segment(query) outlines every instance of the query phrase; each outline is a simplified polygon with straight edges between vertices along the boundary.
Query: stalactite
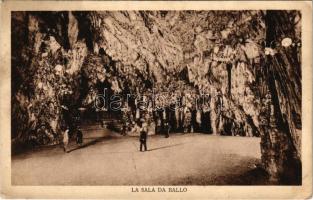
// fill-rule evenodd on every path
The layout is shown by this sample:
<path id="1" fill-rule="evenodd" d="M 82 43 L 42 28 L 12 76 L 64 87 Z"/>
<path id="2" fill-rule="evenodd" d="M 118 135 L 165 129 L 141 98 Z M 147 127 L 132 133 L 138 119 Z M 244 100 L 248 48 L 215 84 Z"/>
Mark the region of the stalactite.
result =
<path id="1" fill-rule="evenodd" d="M 301 178 L 301 164 L 299 154 L 300 149 L 297 145 L 297 132 L 295 129 L 294 122 L 290 115 L 291 106 L 300 107 L 296 102 L 292 106 L 289 102 L 295 99 L 287 88 L 291 88 L 293 83 L 288 77 L 282 78 L 287 73 L 285 68 L 281 68 L 280 63 L 277 62 L 276 55 L 278 58 L 280 53 L 278 53 L 272 57 L 268 56 L 266 64 L 269 68 L 268 79 L 268 85 L 274 110 L 275 122 L 274 127 L 272 124 L 271 130 L 268 134 L 273 135 L 270 137 L 275 137 L 275 141 L 271 141 L 268 136 L 268 139 L 264 141 L 261 147 L 265 149 L 264 151 L 269 151 L 273 154 L 263 158 L 263 163 L 268 166 L 267 163 L 272 163 L 270 168 L 267 168 L 273 179 L 277 179 L 284 180 L 288 177 L 293 177 L 293 181 L 298 182 Z M 269 44 L 281 39 L 281 34 L 277 31 L 285 29 L 284 24 L 289 24 L 288 19 L 280 18 L 285 14 L 283 10 L 278 13 L 273 11 L 267 11 L 266 23 L 267 29 L 267 43 Z M 279 146 L 280 151 L 277 151 L 267 144 L 275 144 L 275 146 Z M 293 166 L 287 169 L 286 170 L 286 165 Z M 300 67 L 295 66 L 295 69 L 300 69 Z M 273 162 L 274 157 L 279 157 L 274 161 Z M 280 22 L 276 21 L 280 19 Z M 287 102 L 286 99 L 290 99 Z"/>
<path id="2" fill-rule="evenodd" d="M 228 96 L 231 97 L 231 86 L 232 88 L 231 81 L 231 76 L 232 64 L 229 63 L 225 66 L 227 66 L 228 78 Z"/>

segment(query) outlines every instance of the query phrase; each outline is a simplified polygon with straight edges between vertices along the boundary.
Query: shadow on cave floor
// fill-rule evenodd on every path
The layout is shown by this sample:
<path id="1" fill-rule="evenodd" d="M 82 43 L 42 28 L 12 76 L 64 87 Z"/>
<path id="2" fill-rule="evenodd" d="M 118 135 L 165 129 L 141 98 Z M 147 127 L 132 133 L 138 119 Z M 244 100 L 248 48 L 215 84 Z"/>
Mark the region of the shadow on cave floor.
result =
<path id="1" fill-rule="evenodd" d="M 232 178 L 231 176 L 220 180 L 223 180 L 224 184 L 231 185 L 271 185 L 273 184 L 269 181 L 269 177 L 267 173 L 262 168 L 258 167 L 255 168 L 248 171 L 244 173 L 239 175 L 234 175 Z"/>
<path id="2" fill-rule="evenodd" d="M 232 137 L 216 136 L 201 134 L 172 134 L 168 139 L 161 135 L 148 136 L 148 151 L 143 153 L 139 151 L 139 144 L 138 137 L 134 137 L 128 136 L 124 137 L 115 132 L 108 134 L 100 130 L 84 134 L 84 146 L 78 147 L 73 140 L 70 146 L 70 153 L 64 153 L 61 145 L 57 146 L 43 147 L 12 157 L 13 167 L 13 179 L 16 184 L 34 184 L 39 183 L 44 185 L 57 184 L 64 185 L 73 184 L 110 185 L 114 184 L 125 185 L 140 185 L 144 184 L 153 185 L 260 185 L 285 185 L 282 183 L 271 183 L 268 179 L 267 173 L 259 167 L 261 162 L 260 157 L 259 142 L 259 138 L 241 137 Z M 48 172 L 55 173 L 51 164 L 56 160 L 62 161 L 57 164 L 68 170 L 61 176 L 51 177 L 51 180 L 40 179 L 41 173 Z M 141 180 L 137 181 L 133 169 L 146 171 L 149 175 Z M 76 180 L 77 175 L 76 172 L 69 172 L 73 167 L 86 172 L 83 178 Z M 104 180 L 100 177 L 123 173 L 122 177 L 112 177 Z M 82 159 L 86 165 L 81 163 L 78 166 L 77 159 Z M 34 166 L 40 166 L 38 170 L 32 171 Z M 25 176 L 23 180 L 14 177 Z M 107 169 L 98 174 L 98 172 L 104 168 Z M 65 176 L 69 180 L 62 180 Z M 147 162 L 150 167 L 146 169 Z M 164 175 L 160 176 L 161 171 Z"/>
<path id="3" fill-rule="evenodd" d="M 85 141 L 87 139 L 91 141 L 84 142 L 81 146 L 75 145 L 71 145 L 75 147 L 69 148 L 71 149 L 67 152 L 69 153 L 73 151 L 87 147 L 95 144 L 99 142 L 102 142 L 108 140 L 114 139 L 115 138 L 111 136 L 108 136 L 104 137 L 98 137 L 98 138 L 96 137 L 84 138 Z"/>
<path id="4" fill-rule="evenodd" d="M 253 159 L 251 160 L 247 160 L 243 161 L 241 166 L 236 168 L 236 167 L 229 170 L 225 170 L 223 175 L 217 175 L 215 176 L 211 174 L 203 174 L 199 176 L 195 177 L 185 177 L 172 183 L 172 185 L 224 185 L 243 186 L 256 185 L 260 186 L 265 185 L 301 185 L 301 182 L 297 182 L 297 180 L 289 180 L 289 182 L 285 182 L 282 180 L 274 182 L 270 180 L 269 174 L 261 167 L 261 163 L 260 159 Z"/>
<path id="5" fill-rule="evenodd" d="M 76 145 L 75 138 L 71 138 L 70 142 L 69 143 L 69 153 L 76 150 L 85 148 L 94 145 L 98 143 L 104 143 L 109 142 L 112 140 L 117 140 L 123 138 L 119 133 L 112 131 L 108 129 L 96 129 L 92 130 L 82 130 L 83 132 L 83 144 L 80 146 Z M 23 146 L 19 147 L 19 149 L 15 149 L 12 153 L 12 158 L 25 158 L 36 155 L 39 156 L 50 156 L 58 154 L 62 154 L 64 153 L 62 144 L 57 144 L 53 145 L 37 146 L 32 148 Z M 118 143 L 118 140 L 114 142 Z"/>
<path id="6" fill-rule="evenodd" d="M 173 182 L 172 185 L 204 185 L 202 186 L 209 185 L 274 185 L 269 180 L 269 176 L 260 166 L 260 159 L 241 159 L 236 162 L 242 163 L 239 165 L 234 167 L 231 162 L 228 167 L 224 167 L 222 174 L 203 173 L 197 176 L 187 176 Z"/>
<path id="7" fill-rule="evenodd" d="M 156 148 L 149 149 L 146 151 L 153 151 L 162 149 L 169 148 L 176 146 L 182 145 L 185 143 L 180 143 L 178 144 L 177 144 L 165 146 L 160 147 Z"/>
<path id="8" fill-rule="evenodd" d="M 12 157 L 12 184 L 17 185 L 227 185 L 248 185 L 250 184 L 261 185 L 265 182 L 261 173 L 255 169 L 260 161 L 260 157 L 259 138 L 241 137 L 229 137 L 215 136 L 196 133 L 192 134 L 174 134 L 167 138 L 163 136 L 157 135 L 149 137 L 147 143 L 149 151 L 143 152 L 139 152 L 139 144 L 138 137 L 102 137 L 98 138 L 96 134 L 85 135 L 85 144 L 84 148 L 77 149 L 73 148 L 71 153 L 64 153 L 60 146 L 52 148 L 50 147 L 35 151 L 22 156 Z M 143 176 L 138 177 L 138 173 L 143 174 Z"/>

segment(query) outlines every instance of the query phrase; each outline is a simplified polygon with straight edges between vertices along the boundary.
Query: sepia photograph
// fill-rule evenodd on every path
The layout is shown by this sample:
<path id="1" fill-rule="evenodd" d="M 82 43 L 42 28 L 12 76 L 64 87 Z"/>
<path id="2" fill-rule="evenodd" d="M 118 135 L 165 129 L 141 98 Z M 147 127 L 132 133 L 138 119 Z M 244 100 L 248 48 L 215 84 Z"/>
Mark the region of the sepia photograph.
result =
<path id="1" fill-rule="evenodd" d="M 11 40 L 12 44 L 12 117 L 12 183 L 19 185 L 206 185 L 301 184 L 301 13 L 295 10 L 203 11 L 112 11 L 12 12 Z"/>
<path id="2" fill-rule="evenodd" d="M 10 147 L 9 151 L 10 161 L 10 182 L 12 186 L 127 186 L 129 193 L 188 193 L 191 186 L 258 186 L 302 186 L 304 176 L 303 169 L 303 136 L 303 119 L 303 113 L 311 112 L 310 107 L 303 107 L 303 78 L 304 74 L 303 63 L 303 12 L 299 9 L 224 9 L 190 9 L 186 8 L 177 10 L 169 9 L 97 9 L 83 10 L 77 9 L 11 10 L 9 15 L 10 55 L 9 100 L 10 118 Z"/>

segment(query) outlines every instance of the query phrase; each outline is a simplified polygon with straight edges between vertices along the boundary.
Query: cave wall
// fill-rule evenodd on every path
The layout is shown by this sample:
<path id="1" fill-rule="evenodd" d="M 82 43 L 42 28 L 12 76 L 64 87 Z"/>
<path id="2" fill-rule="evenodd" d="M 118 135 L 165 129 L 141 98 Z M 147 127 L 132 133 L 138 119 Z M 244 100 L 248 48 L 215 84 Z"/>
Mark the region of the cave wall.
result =
<path id="1" fill-rule="evenodd" d="M 264 20 L 261 12 L 251 11 L 225 13 L 221 11 L 184 11 L 180 12 L 168 11 L 164 13 L 154 12 L 128 11 L 130 12 L 101 12 L 93 13 L 93 27 L 98 34 L 99 38 L 96 42 L 96 48 L 102 48 L 115 61 L 121 63 L 121 68 L 135 68 L 146 79 L 151 76 L 157 92 L 172 90 L 169 81 L 174 77 L 178 77 L 180 72 L 187 68 L 187 78 L 184 83 L 192 86 L 191 90 L 204 94 L 209 94 L 212 98 L 211 107 L 216 105 L 211 115 L 215 135 L 220 133 L 223 128 L 223 120 L 233 118 L 237 127 L 244 126 L 245 133 L 250 136 L 257 135 L 259 108 L 259 97 L 252 92 L 254 80 L 253 68 L 259 66 L 259 54 L 261 40 L 265 38 Z M 227 65 L 231 65 L 232 77 L 228 78 Z M 222 96 L 223 104 L 217 105 L 219 100 L 218 94 Z M 162 81 L 164 87 L 159 88 L 157 83 Z M 248 124 L 246 118 L 252 118 Z M 141 93 L 148 88 L 143 87 Z M 132 79 L 125 82 L 133 82 Z"/>
<path id="2" fill-rule="evenodd" d="M 301 184 L 301 167 L 301 89 L 301 15 L 299 11 L 267 11 L 266 16 L 267 34 L 266 41 L 269 47 L 273 48 L 276 52 L 274 54 L 265 56 L 265 66 L 267 69 L 265 73 L 268 89 L 271 96 L 271 107 L 268 111 L 272 115 L 268 123 L 270 123 L 270 129 L 267 130 L 261 142 L 262 156 L 263 163 L 273 176 L 271 177 L 275 180 L 278 179 L 285 183 L 290 183 Z M 292 38 L 293 42 L 289 48 L 284 47 L 280 42 L 285 38 Z"/>
<path id="3" fill-rule="evenodd" d="M 60 128 L 63 122 L 61 106 L 66 97 L 70 97 L 74 103 L 79 97 L 80 77 L 80 69 L 87 54 L 88 49 L 83 38 L 78 41 L 77 34 L 78 30 L 77 21 L 70 12 L 12 12 L 12 19 L 12 56 L 12 130 L 13 146 L 17 143 L 27 143 L 29 142 L 37 144 L 54 144 L 59 142 L 60 138 Z"/>

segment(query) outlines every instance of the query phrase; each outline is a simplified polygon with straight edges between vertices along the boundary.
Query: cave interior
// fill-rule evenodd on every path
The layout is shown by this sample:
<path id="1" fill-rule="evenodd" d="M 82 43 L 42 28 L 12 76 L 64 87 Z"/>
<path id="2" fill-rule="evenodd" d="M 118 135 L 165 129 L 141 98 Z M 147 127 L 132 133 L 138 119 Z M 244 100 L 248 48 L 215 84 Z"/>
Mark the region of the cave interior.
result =
<path id="1" fill-rule="evenodd" d="M 110 124 L 117 130 L 126 124 L 130 126 L 142 106 L 148 111 L 138 113 L 149 118 L 156 124 L 160 123 L 162 128 L 169 122 L 172 133 L 186 131 L 180 116 L 186 106 L 190 112 L 190 125 L 200 121 L 201 126 L 192 126 L 193 131 L 209 134 L 250 137 L 261 137 L 262 166 L 274 181 L 279 180 L 289 184 L 301 183 L 301 12 L 292 10 L 201 11 L 73 11 L 51 12 L 46 11 L 12 12 L 12 43 L 12 79 L 11 83 L 12 97 L 12 147 L 31 144 L 38 145 L 56 144 L 60 142 L 62 125 L 71 117 L 81 115 L 80 124 L 94 123 L 109 118 L 114 119 L 119 125 Z M 67 115 L 63 107 L 68 110 Z"/>

